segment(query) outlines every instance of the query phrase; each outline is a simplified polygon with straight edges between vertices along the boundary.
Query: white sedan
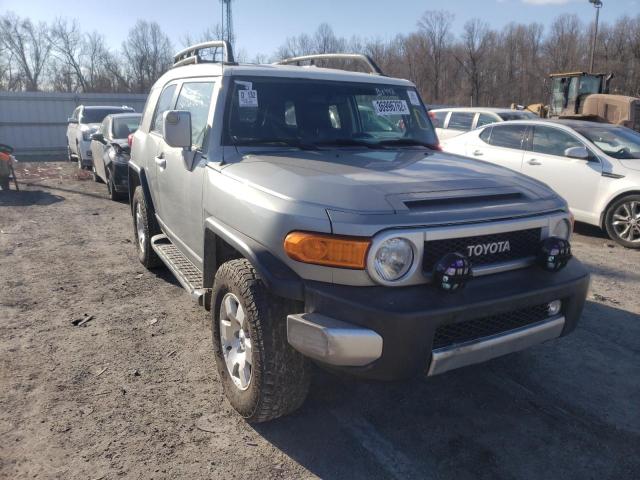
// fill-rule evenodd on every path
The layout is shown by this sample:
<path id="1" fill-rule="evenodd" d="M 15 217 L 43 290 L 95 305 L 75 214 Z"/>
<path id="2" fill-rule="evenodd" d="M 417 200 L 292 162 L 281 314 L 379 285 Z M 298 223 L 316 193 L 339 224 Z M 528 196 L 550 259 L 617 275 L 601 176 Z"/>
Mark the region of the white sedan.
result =
<path id="1" fill-rule="evenodd" d="M 627 247 L 640 249 L 640 133 L 624 127 L 614 125 L 574 120 L 531 120 L 489 125 L 441 142 L 445 151 L 483 160 L 515 170 L 546 183 L 566 199 L 577 221 L 595 225 L 606 230 L 612 239 Z"/>

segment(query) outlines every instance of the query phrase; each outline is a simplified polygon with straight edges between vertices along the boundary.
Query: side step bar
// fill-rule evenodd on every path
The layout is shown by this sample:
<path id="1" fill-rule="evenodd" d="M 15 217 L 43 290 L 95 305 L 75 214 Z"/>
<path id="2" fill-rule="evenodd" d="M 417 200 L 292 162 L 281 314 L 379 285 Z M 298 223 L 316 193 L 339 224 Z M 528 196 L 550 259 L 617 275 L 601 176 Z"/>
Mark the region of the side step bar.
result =
<path id="1" fill-rule="evenodd" d="M 160 234 L 152 237 L 151 244 L 153 249 L 163 262 L 173 274 L 182 286 L 199 305 L 205 306 L 210 294 L 210 289 L 204 288 L 202 284 L 202 272 L 173 245 L 166 235 Z"/>

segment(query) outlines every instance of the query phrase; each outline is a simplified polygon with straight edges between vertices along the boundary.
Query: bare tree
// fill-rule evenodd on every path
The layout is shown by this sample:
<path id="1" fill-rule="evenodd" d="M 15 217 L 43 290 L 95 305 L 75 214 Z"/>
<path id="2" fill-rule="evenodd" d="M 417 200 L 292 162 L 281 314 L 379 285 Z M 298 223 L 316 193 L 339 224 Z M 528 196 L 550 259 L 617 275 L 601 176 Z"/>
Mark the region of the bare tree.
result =
<path id="1" fill-rule="evenodd" d="M 441 82 L 445 56 L 448 52 L 449 46 L 451 42 L 451 26 L 454 19 L 454 15 L 448 12 L 442 11 L 427 11 L 422 16 L 418 23 L 419 29 L 419 33 L 424 36 L 423 47 L 425 51 L 426 57 L 429 61 L 430 67 L 427 74 L 431 80 L 433 91 L 433 97 L 435 101 L 441 101 Z"/>
<path id="2" fill-rule="evenodd" d="M 459 49 L 461 54 L 456 55 L 456 58 L 462 67 L 467 77 L 469 83 L 471 103 L 481 103 L 481 98 L 482 89 L 487 78 L 490 74 L 486 68 L 486 60 L 494 37 L 493 32 L 489 30 L 487 24 L 478 19 L 472 19 L 465 24 L 462 36 L 462 43 Z"/>
<path id="3" fill-rule="evenodd" d="M 136 92 L 147 93 L 154 82 L 172 65 L 172 48 L 170 40 L 161 30 L 159 25 L 155 22 L 149 22 L 142 20 L 138 20 L 135 25 L 129 32 L 128 36 L 122 47 L 123 57 L 127 63 L 131 86 Z"/>
<path id="4" fill-rule="evenodd" d="M 40 90 L 42 77 L 47 63 L 51 45 L 48 37 L 46 24 L 42 23 L 35 25 L 28 19 L 22 19 L 13 13 L 9 13 L 0 18 L 0 40 L 20 70 L 26 90 L 31 91 Z"/>

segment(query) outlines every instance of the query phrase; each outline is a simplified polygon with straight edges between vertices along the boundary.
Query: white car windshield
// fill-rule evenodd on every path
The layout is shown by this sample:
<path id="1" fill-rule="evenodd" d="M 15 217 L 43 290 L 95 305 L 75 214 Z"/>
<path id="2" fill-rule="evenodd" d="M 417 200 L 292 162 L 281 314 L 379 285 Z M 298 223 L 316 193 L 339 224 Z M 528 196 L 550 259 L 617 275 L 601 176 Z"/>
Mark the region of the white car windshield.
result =
<path id="1" fill-rule="evenodd" d="M 254 77 L 235 77 L 227 107 L 224 138 L 227 145 L 246 146 L 290 146 L 303 148 L 363 146 L 369 148 L 410 147 L 414 146 L 435 147 L 439 142 L 425 108 L 414 88 L 396 85 L 383 84 Z"/>
<path id="2" fill-rule="evenodd" d="M 599 149 L 605 154 L 618 159 L 640 159 L 640 133 L 624 127 L 615 127 L 594 125 L 594 126 L 579 127 L 574 129 L 579 133 L 588 139 Z"/>

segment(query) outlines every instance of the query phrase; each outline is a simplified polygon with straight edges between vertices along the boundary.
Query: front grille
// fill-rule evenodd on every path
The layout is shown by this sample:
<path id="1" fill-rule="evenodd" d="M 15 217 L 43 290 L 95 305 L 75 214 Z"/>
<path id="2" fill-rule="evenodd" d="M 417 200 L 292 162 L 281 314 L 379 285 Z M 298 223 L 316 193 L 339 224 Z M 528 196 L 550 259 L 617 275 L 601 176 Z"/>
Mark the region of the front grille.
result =
<path id="1" fill-rule="evenodd" d="M 437 328 L 434 339 L 433 346 L 433 350 L 438 349 L 506 332 L 538 322 L 548 318 L 548 304 L 543 304 L 495 315 L 441 326 Z"/>
<path id="2" fill-rule="evenodd" d="M 541 228 L 533 228 L 496 234 L 428 241 L 425 244 L 423 268 L 427 272 L 432 271 L 437 261 L 448 253 L 459 253 L 468 257 L 474 267 L 521 259 L 537 255 L 541 234 Z M 509 241 L 509 251 L 489 251 L 480 255 L 470 254 L 468 247 L 481 245 L 485 245 Z"/>

